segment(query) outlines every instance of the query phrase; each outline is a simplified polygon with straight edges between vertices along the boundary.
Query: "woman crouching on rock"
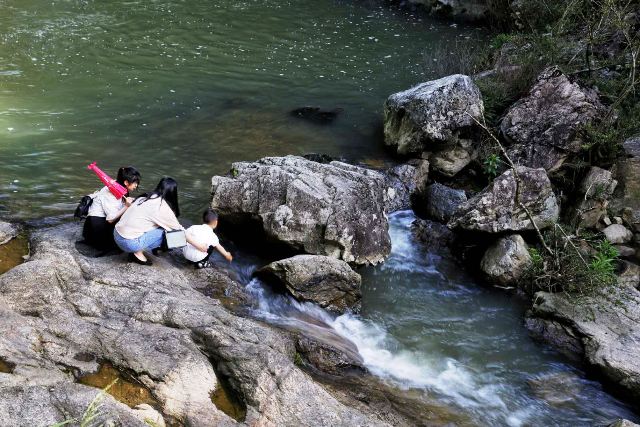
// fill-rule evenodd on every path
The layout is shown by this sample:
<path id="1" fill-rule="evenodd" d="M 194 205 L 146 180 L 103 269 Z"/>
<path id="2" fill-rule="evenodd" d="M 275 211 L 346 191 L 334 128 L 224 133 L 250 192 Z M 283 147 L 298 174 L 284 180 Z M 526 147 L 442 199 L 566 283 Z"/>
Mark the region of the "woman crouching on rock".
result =
<path id="1" fill-rule="evenodd" d="M 129 253 L 129 261 L 144 265 L 152 265 L 151 261 L 145 256 L 144 251 L 153 250 L 162 246 L 165 231 L 180 230 L 185 230 L 176 218 L 180 215 L 178 200 L 178 186 L 176 181 L 169 177 L 164 177 L 160 181 L 153 192 L 143 194 L 135 200 L 122 216 L 115 228 L 114 237 L 116 244 L 125 252 Z M 187 239 L 194 246 L 199 247 L 200 245 Z M 207 248 L 199 248 L 206 252 Z"/>
<path id="2" fill-rule="evenodd" d="M 84 241 L 91 246 L 99 250 L 106 252 L 117 248 L 114 240 L 114 226 L 128 208 L 131 199 L 127 198 L 119 199 L 114 196 L 106 185 L 100 190 L 96 192 L 88 212 L 83 229 L 83 233 Z M 133 167 L 121 167 L 117 173 L 116 182 L 126 188 L 129 194 L 137 189 L 141 178 L 140 173 Z"/>

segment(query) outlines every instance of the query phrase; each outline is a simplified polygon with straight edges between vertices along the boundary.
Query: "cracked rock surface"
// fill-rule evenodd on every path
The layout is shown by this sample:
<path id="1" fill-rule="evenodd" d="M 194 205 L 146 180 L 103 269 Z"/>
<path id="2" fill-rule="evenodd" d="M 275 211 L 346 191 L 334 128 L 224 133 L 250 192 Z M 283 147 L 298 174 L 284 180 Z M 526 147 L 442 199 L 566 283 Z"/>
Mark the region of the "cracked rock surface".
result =
<path id="1" fill-rule="evenodd" d="M 130 373 L 148 389 L 159 403 L 161 412 L 166 420 L 179 425 L 222 426 L 237 424 L 211 402 L 210 394 L 219 384 L 219 375 L 224 375 L 247 409 L 245 424 L 267 426 L 334 425 L 357 426 L 386 424 L 375 415 L 366 414 L 339 401 L 294 363 L 295 341 L 290 333 L 232 313 L 217 300 L 207 297 L 200 290 L 209 287 L 222 287 L 230 292 L 241 286 L 222 270 L 192 270 L 168 257 L 156 259 L 153 268 L 126 263 L 124 255 L 93 258 L 78 252 L 75 242 L 81 231 L 76 224 L 67 224 L 36 232 L 32 239 L 33 255 L 29 261 L 0 276 L 0 361 L 12 369 L 0 373 L 0 425 L 45 425 L 80 416 L 99 390 L 76 383 L 78 375 L 96 371 L 102 360 Z M 101 420 L 124 426 L 144 425 L 135 410 L 107 396 L 101 410 Z"/>
<path id="2" fill-rule="evenodd" d="M 233 162 L 230 176 L 213 176 L 212 181 L 212 207 L 218 211 L 223 219 L 240 224 L 247 223 L 257 224 L 269 239 L 282 243 L 298 252 L 330 256 L 350 263 L 361 264 L 376 264 L 381 262 L 389 255 L 391 246 L 385 209 L 387 185 L 384 174 L 372 170 L 335 161 L 326 164 L 312 161 L 297 156 L 267 157 L 254 162 Z"/>

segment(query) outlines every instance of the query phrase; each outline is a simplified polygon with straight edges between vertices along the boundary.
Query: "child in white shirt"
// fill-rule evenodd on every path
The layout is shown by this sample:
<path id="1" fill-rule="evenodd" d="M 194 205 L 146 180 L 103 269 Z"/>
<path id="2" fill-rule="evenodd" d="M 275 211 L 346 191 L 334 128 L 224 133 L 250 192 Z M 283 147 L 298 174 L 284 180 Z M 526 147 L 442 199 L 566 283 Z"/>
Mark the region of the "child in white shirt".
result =
<path id="1" fill-rule="evenodd" d="M 187 239 L 193 241 L 201 246 L 208 247 L 207 252 L 202 252 L 189 243 L 183 249 L 183 254 L 186 259 L 192 262 L 197 269 L 210 267 L 209 259 L 214 249 L 218 250 L 230 263 L 233 260 L 232 255 L 221 246 L 218 238 L 213 230 L 218 226 L 218 214 L 210 208 L 203 213 L 203 224 L 199 225 L 193 225 L 186 230 Z"/>

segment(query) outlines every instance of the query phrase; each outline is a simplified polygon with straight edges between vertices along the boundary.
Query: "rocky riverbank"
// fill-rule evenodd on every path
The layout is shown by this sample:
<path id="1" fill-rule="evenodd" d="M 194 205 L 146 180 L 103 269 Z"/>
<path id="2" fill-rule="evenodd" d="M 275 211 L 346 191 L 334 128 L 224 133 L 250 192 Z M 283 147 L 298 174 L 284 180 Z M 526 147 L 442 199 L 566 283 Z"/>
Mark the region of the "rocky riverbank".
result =
<path id="1" fill-rule="evenodd" d="M 636 405 L 640 394 L 640 310 L 640 139 L 611 137 L 597 126 L 616 123 L 621 103 L 607 98 L 595 84 L 555 64 L 546 64 L 522 93 L 509 93 L 503 110 L 496 110 L 495 94 L 485 89 L 487 76 L 505 77 L 502 71 L 525 69 L 513 51 L 536 52 L 534 46 L 503 44 L 493 70 L 475 76 L 452 74 L 390 95 L 384 105 L 384 141 L 402 163 L 388 170 L 374 170 L 321 156 L 270 157 L 232 164 L 228 175 L 212 177 L 211 205 L 220 212 L 222 226 L 235 241 L 250 237 L 255 248 L 278 259 L 259 269 L 255 275 L 280 293 L 337 313 L 359 310 L 362 280 L 356 268 L 383 263 L 391 250 L 387 214 L 411 207 L 421 218 L 412 227 L 422 243 L 463 260 L 467 269 L 489 284 L 516 292 L 532 302 L 524 321 L 531 333 L 584 365 L 612 391 Z M 140 396 L 134 399 L 104 396 L 95 421 L 117 425 L 397 425 L 471 425 L 458 408 L 435 403 L 423 394 L 401 391 L 369 373 L 356 346 L 316 320 L 310 329 L 270 325 L 251 316 L 256 297 L 232 270 L 220 267 L 194 272 L 173 254 L 158 258 L 151 269 L 126 263 L 123 255 L 99 257 L 77 242 L 79 226 L 67 224 L 31 232 L 31 258 L 0 276 L 0 420 L 8 425 L 46 425 L 84 417 L 96 395 L 115 376 Z M 435 13 L 483 20 L 492 12 L 485 3 L 469 1 L 416 1 Z M 19 228 L 0 222 L 0 245 L 15 243 Z M 594 135 L 622 149 L 617 151 L 593 144 Z M 523 1 L 509 5 L 517 22 Z M 604 77 L 623 72 L 613 66 Z"/>
<path id="2" fill-rule="evenodd" d="M 431 190 L 413 195 L 413 209 L 429 220 L 447 224 L 454 233 L 447 241 L 465 241 L 463 252 L 456 251 L 470 268 L 488 282 L 504 288 L 515 289 L 534 303 L 525 322 L 534 335 L 551 343 L 580 360 L 608 384 L 633 402 L 639 390 L 638 381 L 640 366 L 632 355 L 640 352 L 640 316 L 637 311 L 640 283 L 640 236 L 638 226 L 638 137 L 616 141 L 621 151 L 609 164 L 596 160 L 584 162 L 589 146 L 585 144 L 585 130 L 599 125 L 604 116 L 610 121 L 610 105 L 605 105 L 598 90 L 552 66 L 543 70 L 525 95 L 507 106 L 494 127 L 484 120 L 483 94 L 476 86 L 487 74 L 475 78 L 455 75 L 424 83 L 390 96 L 385 105 L 385 142 L 398 153 L 429 161 L 428 181 L 419 186 Z M 439 231 L 437 227 L 423 221 L 416 227 L 421 236 Z M 490 184 L 478 191 L 484 175 Z M 573 185 L 566 182 L 568 173 L 573 174 Z M 431 245 L 434 238 L 420 238 Z"/>
<path id="3" fill-rule="evenodd" d="M 195 271 L 170 255 L 156 260 L 153 269 L 126 263 L 123 254 L 96 258 L 88 248 L 76 243 L 81 229 L 75 223 L 34 232 L 31 237 L 32 257 L 0 277 L 0 419 L 4 425 L 31 425 L 46 426 L 69 419 L 80 419 L 99 390 L 79 383 L 82 378 L 101 369 L 107 364 L 116 368 L 153 398 L 154 404 L 130 407 L 106 395 L 96 420 L 124 426 L 145 425 L 145 420 L 153 420 L 158 425 L 377 425 L 445 424 L 452 420 L 464 423 L 463 418 L 432 402 L 406 397 L 367 374 L 351 344 L 346 341 L 323 342 L 321 338 L 306 336 L 266 325 L 245 315 L 251 298 L 233 277 L 234 272 L 218 268 Z M 234 419 L 212 398 L 224 385 L 241 408 L 242 418 Z"/>

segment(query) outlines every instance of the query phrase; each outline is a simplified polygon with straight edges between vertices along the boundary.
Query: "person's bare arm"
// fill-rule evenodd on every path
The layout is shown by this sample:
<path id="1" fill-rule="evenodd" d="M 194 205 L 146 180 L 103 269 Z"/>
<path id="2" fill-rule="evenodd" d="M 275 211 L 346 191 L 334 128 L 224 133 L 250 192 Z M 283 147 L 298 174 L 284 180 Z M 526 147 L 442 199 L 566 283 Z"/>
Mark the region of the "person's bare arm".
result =
<path id="1" fill-rule="evenodd" d="M 231 254 L 221 245 L 214 246 L 223 256 L 227 261 L 231 262 L 233 258 Z"/>
<path id="2" fill-rule="evenodd" d="M 130 206 L 133 201 L 133 199 L 128 197 L 125 197 L 125 206 L 121 209 L 113 214 L 107 215 L 106 219 L 108 223 L 114 223 L 118 221 L 119 219 Z"/>
<path id="3" fill-rule="evenodd" d="M 186 238 L 187 242 L 193 246 L 198 250 L 202 252 L 207 252 L 209 248 L 207 246 L 199 244 L 192 239 L 188 234 L 186 234 Z"/>

